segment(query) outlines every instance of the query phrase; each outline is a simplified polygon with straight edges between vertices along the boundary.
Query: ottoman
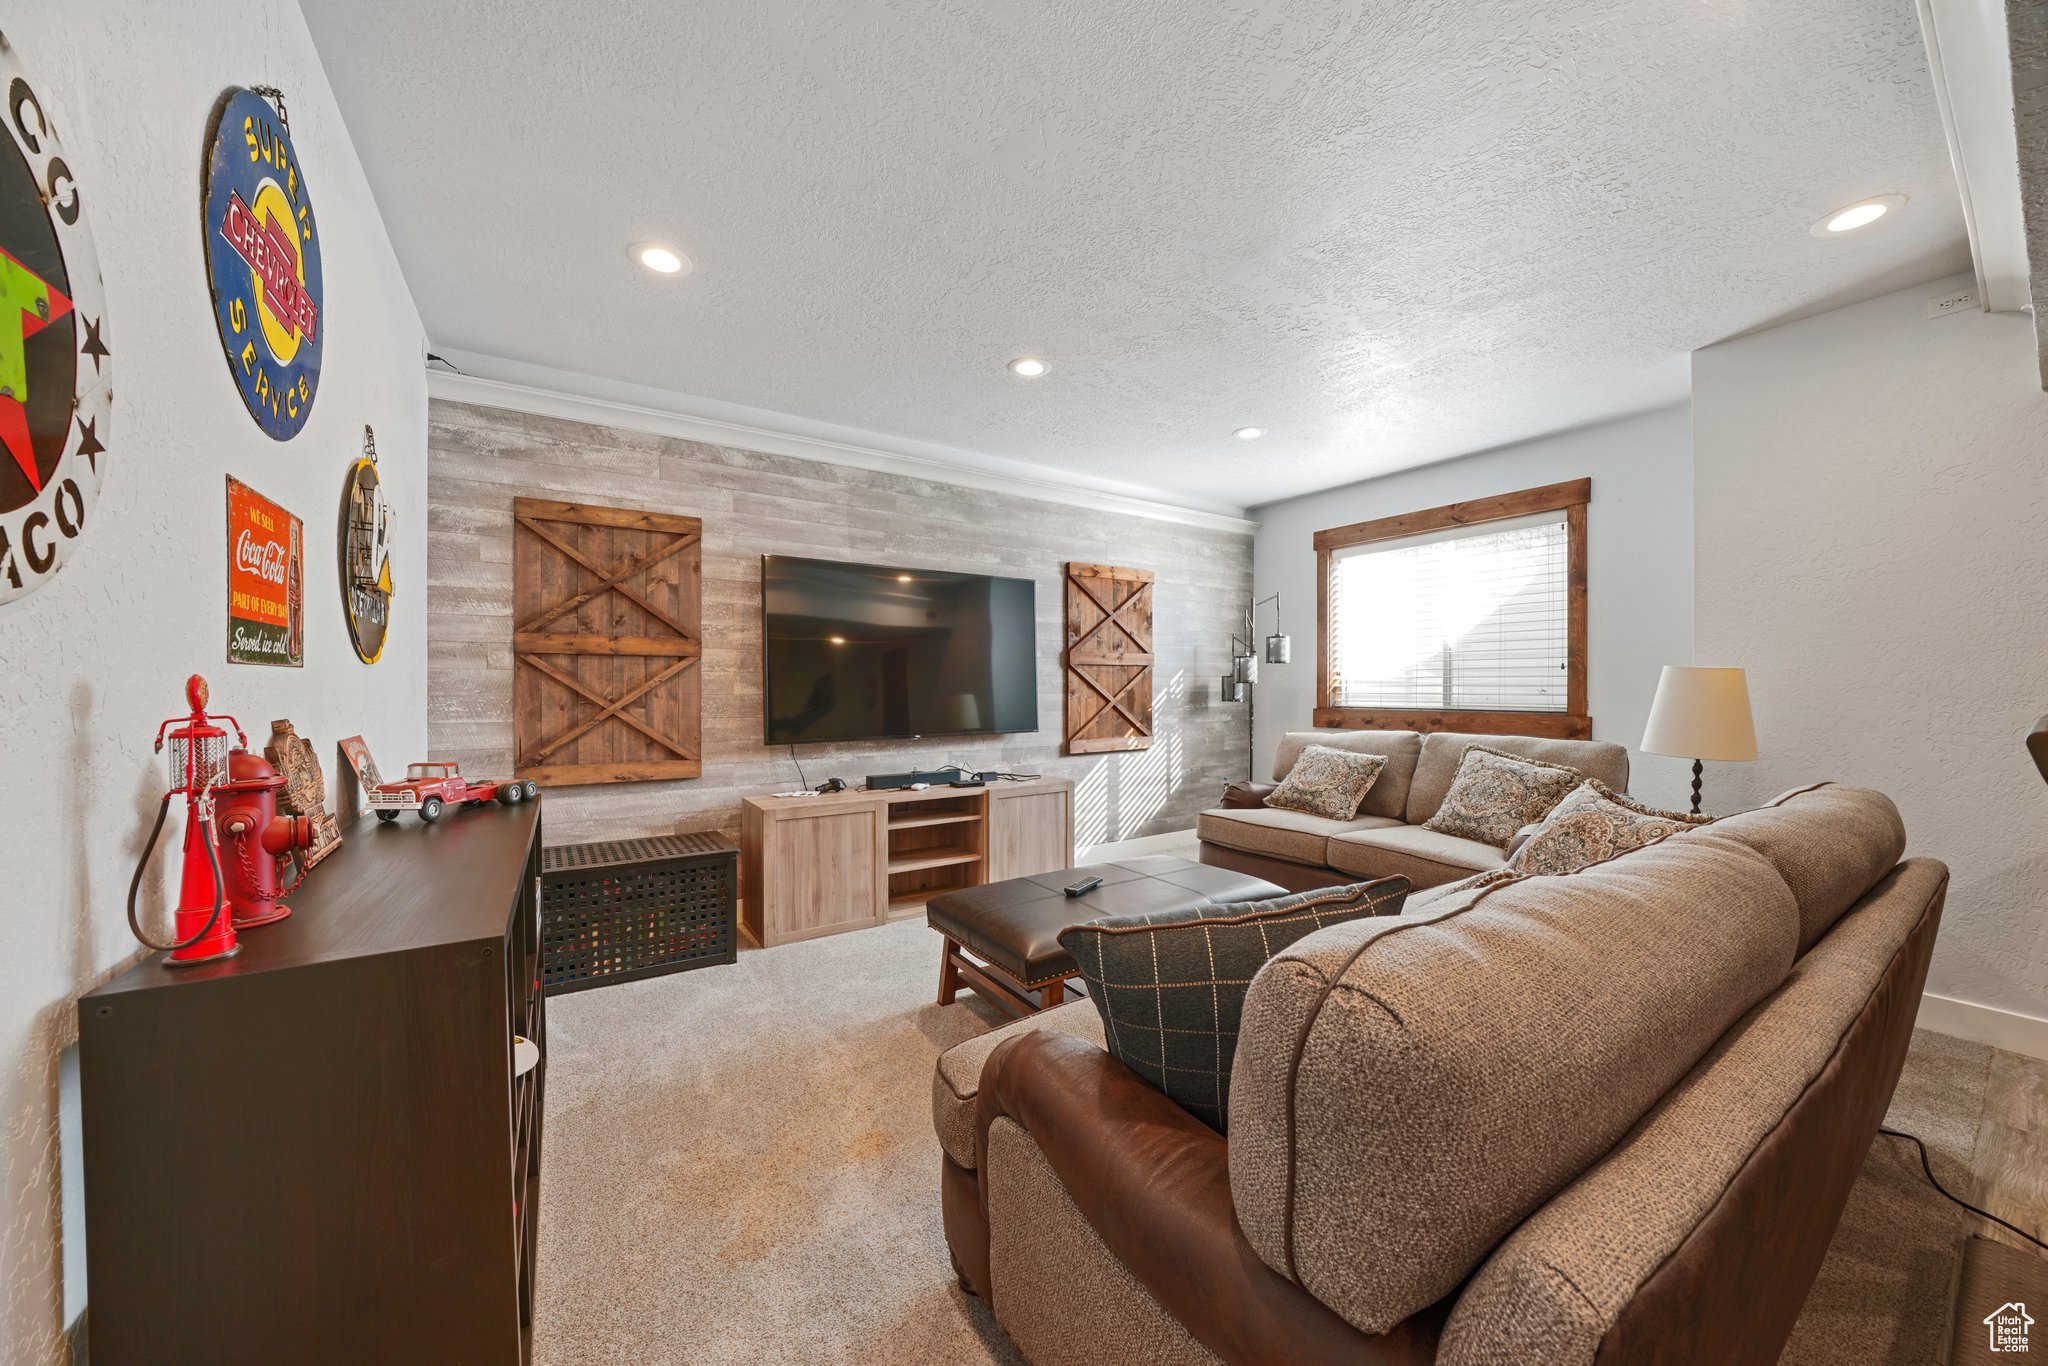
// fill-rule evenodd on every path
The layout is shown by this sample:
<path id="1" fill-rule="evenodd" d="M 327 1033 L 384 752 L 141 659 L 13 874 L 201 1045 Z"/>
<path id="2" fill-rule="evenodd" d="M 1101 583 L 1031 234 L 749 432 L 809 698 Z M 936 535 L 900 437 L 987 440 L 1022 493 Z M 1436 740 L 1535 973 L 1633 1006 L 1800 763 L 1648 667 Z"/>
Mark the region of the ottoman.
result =
<path id="1" fill-rule="evenodd" d="M 1207 904 L 1257 900 L 1286 894 L 1284 888 L 1246 874 L 1170 856 L 1142 856 L 991 883 L 944 893 L 927 904 L 928 925 L 944 937 L 937 1003 L 951 1004 L 962 985 L 1017 1018 L 1064 1003 L 1067 980 L 1078 972 L 1073 958 L 1058 942 L 1058 935 L 1069 926 L 1103 918 L 1186 909 Z M 1066 897 L 1064 887 L 1088 877 L 1101 877 L 1102 885 L 1078 898 Z"/>

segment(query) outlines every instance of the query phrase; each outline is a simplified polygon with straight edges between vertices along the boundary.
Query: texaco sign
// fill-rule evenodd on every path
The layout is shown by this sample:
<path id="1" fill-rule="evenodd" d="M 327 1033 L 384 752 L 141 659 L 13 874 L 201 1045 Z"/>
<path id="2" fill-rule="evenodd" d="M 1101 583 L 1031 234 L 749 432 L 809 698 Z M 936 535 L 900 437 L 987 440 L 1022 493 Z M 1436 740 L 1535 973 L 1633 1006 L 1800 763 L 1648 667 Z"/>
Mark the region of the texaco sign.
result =
<path id="1" fill-rule="evenodd" d="M 5 37 L 0 35 L 0 80 L 7 90 L 0 111 L 8 133 L 0 159 L 0 388 L 0 604 L 25 597 L 59 572 L 95 512 L 110 439 L 111 369 L 102 281 L 80 187 L 64 155 L 46 105 Z"/>

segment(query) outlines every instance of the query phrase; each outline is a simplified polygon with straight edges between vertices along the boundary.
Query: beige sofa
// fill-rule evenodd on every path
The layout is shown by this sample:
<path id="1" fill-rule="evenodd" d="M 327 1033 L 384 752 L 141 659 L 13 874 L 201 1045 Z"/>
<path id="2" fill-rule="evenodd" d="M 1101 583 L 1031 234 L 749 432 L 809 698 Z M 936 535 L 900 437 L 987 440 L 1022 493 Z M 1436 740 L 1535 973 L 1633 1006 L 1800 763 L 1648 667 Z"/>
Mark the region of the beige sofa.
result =
<path id="1" fill-rule="evenodd" d="M 1948 881 L 1942 863 L 1900 859 L 1905 835 L 1892 802 L 1871 790 L 1821 785 L 1575 874 L 1419 894 L 1401 916 L 1332 925 L 1281 952 L 1253 980 L 1235 1058 L 1227 1137 L 1201 1124 L 1104 1052 L 1094 1005 L 1080 1001 L 967 1042 L 942 1055 L 933 1081 L 945 1228 L 958 1273 L 1032 1363 L 1359 1362 L 1458 1366 L 1774 1362 L 1796 1320 L 1903 1064 Z"/>
<path id="2" fill-rule="evenodd" d="M 1276 753 L 1273 784 L 1234 783 L 1226 792 L 1223 805 L 1197 816 L 1202 862 L 1256 876 L 1296 891 L 1393 875 L 1407 876 L 1417 889 L 1440 885 L 1504 864 L 1507 850 L 1422 828 L 1443 802 L 1467 745 L 1476 743 L 1529 758 L 1567 765 L 1621 793 L 1630 780 L 1627 748 L 1615 743 L 1442 732 L 1330 730 L 1286 733 Z M 1384 755 L 1388 761 L 1353 820 L 1340 821 L 1263 805 L 1310 744 Z"/>

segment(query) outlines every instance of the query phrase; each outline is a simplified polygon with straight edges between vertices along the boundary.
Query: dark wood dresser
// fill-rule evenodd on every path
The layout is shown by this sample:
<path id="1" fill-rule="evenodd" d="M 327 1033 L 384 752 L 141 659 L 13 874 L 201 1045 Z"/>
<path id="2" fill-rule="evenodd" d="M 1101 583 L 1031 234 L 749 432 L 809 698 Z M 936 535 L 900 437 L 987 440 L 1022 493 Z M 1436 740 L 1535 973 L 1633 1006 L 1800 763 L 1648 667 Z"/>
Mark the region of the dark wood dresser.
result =
<path id="1" fill-rule="evenodd" d="M 154 956 L 79 1003 L 90 1338 L 94 1366 L 208 1362 L 212 1366 L 522 1363 L 529 1361 L 544 1063 L 515 1078 L 514 1033 L 545 1047 L 538 947 L 541 803 L 451 810 L 436 824 L 358 822 L 290 899 L 291 918 L 246 934 L 234 960 L 174 970 Z"/>

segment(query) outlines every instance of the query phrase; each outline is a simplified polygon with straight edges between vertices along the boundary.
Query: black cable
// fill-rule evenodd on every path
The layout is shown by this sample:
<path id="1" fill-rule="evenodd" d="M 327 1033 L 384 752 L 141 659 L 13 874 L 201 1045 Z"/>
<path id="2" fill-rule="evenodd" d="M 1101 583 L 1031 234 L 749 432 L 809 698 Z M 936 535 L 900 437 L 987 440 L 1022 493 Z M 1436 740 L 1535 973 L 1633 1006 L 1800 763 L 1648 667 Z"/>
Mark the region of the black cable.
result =
<path id="1" fill-rule="evenodd" d="M 797 756 L 796 746 L 793 741 L 789 746 L 792 761 L 799 771 L 800 785 L 806 788 L 810 786 L 802 768 L 800 760 Z"/>
<path id="2" fill-rule="evenodd" d="M 167 815 L 173 792 L 164 794 L 159 811 L 132 879 L 127 902 L 128 923 L 136 939 L 149 948 L 161 952 L 181 952 L 197 944 L 213 931 L 225 905 L 224 884 L 210 828 L 203 832 L 202 839 L 208 854 L 215 892 L 212 910 L 203 927 L 188 939 L 158 944 L 147 937 L 141 928 L 136 908 L 139 887 Z M 200 818 L 196 811 L 188 818 L 197 822 Z"/>
<path id="3" fill-rule="evenodd" d="M 1928 1182 L 1942 1195 L 1954 1203 L 1984 1219 L 1999 1225 L 2039 1247 L 2048 1250 L 2048 1243 L 2007 1221 L 1963 1200 L 1948 1190 L 1933 1174 L 1925 1144 L 1916 1136 L 1900 1131 L 1881 1127 L 1878 1132 L 1884 1135 L 1905 1139 L 1914 1144 L 1919 1153 L 1921 1163 Z"/>

